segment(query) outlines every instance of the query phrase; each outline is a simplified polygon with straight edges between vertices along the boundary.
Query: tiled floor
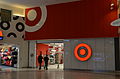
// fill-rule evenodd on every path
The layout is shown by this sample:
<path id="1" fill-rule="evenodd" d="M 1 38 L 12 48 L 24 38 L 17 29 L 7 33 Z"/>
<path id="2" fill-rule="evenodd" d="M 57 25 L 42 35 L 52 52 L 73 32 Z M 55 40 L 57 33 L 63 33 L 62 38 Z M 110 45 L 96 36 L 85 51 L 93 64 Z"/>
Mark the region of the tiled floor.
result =
<path id="1" fill-rule="evenodd" d="M 16 71 L 23 70 L 23 69 L 18 69 L 13 67 L 2 65 L 0 65 L 0 68 L 2 68 L 2 70 L 10 70 L 15 71 L 18 70 Z M 60 65 L 57 64 L 53 64 L 55 65 L 50 65 L 49 64 L 48 69 L 62 69 L 63 71 L 63 64 L 58 64 Z M 37 70 L 40 68 L 32 69 L 34 68 L 30 68 L 28 69 L 28 67 L 27 70 Z M 44 70 L 44 67 L 41 67 L 42 70 Z M 26 69 L 26 68 L 24 68 L 25 71 Z"/>
<path id="2" fill-rule="evenodd" d="M 87 71 L 71 70 L 67 70 L 57 69 L 57 68 L 55 69 L 49 68 L 49 70 L 43 70 L 45 69 L 40 70 L 36 69 L 15 69 L 11 70 L 9 67 L 8 69 L 1 71 L 0 72 L 0 79 L 120 79 L 120 72 L 95 72 Z"/>
<path id="3" fill-rule="evenodd" d="M 120 74 L 119 72 L 115 73 L 111 72 L 107 73 L 109 72 L 102 73 L 104 72 L 101 73 L 95 72 L 79 71 L 75 71 L 71 70 L 73 71 L 68 70 L 70 71 L 58 70 L 46 70 L 48 71 L 44 70 L 33 70 L 29 71 L 28 70 L 24 71 L 10 71 L 10 72 L 8 71 L 4 72 L 0 72 L 0 79 L 120 79 Z"/>

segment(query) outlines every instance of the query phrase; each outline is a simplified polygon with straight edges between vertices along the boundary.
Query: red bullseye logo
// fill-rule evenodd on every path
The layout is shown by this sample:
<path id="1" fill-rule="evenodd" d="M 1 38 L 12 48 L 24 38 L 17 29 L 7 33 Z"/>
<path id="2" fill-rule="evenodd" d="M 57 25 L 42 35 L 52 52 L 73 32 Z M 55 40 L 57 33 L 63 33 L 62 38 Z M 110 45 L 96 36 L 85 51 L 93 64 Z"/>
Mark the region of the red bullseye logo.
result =
<path id="1" fill-rule="evenodd" d="M 84 43 L 82 43 L 80 44 L 75 47 L 74 54 L 77 59 L 81 61 L 86 61 L 90 58 L 92 54 L 92 50 L 90 46 Z"/>
<path id="2" fill-rule="evenodd" d="M 46 6 L 41 6 L 39 7 L 29 8 L 25 10 L 25 23 L 26 25 L 25 30 L 28 32 L 34 32 L 40 29 L 44 24 L 46 20 L 47 16 L 47 11 Z"/>

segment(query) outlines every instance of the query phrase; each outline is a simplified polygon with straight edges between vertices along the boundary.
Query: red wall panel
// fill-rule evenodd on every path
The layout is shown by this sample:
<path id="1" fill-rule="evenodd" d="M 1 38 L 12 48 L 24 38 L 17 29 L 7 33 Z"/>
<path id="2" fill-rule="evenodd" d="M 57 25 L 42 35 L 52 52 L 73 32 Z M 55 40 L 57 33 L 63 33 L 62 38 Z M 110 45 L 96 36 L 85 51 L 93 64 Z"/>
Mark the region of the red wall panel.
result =
<path id="1" fill-rule="evenodd" d="M 26 40 L 32 40 L 49 39 L 70 39 L 87 38 L 105 37 L 117 37 L 118 35 L 118 28 L 116 27 L 110 26 L 110 24 L 113 20 L 117 19 L 117 0 L 83 0 L 74 2 L 66 3 L 65 3 L 53 5 L 48 5 L 47 8 L 47 18 L 45 23 L 42 28 L 34 32 L 26 32 L 25 37 Z M 115 5 L 113 10 L 110 10 L 110 4 L 112 3 L 116 4 Z"/>
<path id="2" fill-rule="evenodd" d="M 37 53 L 36 58 L 36 66 L 40 65 L 39 64 L 38 61 L 38 57 L 40 54 L 40 50 L 42 53 L 43 58 L 46 54 L 46 52 L 47 51 L 48 51 L 48 50 L 49 46 L 45 44 L 36 44 L 36 53 L 37 51 L 36 55 Z M 42 62 L 42 66 L 44 63 L 45 62 Z M 50 53 L 48 52 L 47 53 L 48 54 Z"/>

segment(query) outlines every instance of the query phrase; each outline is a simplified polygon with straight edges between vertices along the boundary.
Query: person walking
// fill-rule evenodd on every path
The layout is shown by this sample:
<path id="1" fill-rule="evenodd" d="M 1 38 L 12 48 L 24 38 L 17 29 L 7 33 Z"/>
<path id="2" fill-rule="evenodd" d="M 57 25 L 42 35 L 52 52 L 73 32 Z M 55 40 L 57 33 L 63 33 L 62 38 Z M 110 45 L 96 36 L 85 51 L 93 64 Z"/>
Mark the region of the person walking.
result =
<path id="1" fill-rule="evenodd" d="M 44 65 L 45 63 L 44 69 L 48 70 L 48 61 L 49 59 L 47 54 L 44 58 Z"/>
<path id="2" fill-rule="evenodd" d="M 42 59 L 43 59 L 41 50 L 40 52 L 40 55 L 38 57 L 39 67 L 39 71 L 41 69 Z"/>

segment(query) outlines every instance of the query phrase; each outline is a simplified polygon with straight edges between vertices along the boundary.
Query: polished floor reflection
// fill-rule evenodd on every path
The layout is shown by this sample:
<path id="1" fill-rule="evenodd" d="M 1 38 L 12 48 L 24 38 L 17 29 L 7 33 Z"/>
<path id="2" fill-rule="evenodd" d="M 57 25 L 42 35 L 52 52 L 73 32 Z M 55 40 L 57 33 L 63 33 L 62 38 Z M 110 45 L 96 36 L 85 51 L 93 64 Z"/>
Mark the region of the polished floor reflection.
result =
<path id="1" fill-rule="evenodd" d="M 55 69 L 55 70 L 50 69 L 48 70 L 40 70 L 32 69 L 34 70 L 28 69 L 20 69 L 22 70 L 10 71 L 12 70 L 0 71 L 0 79 L 120 79 L 120 72 L 94 72 L 86 71 L 82 71 L 76 70 L 78 71 L 72 70 L 59 70 Z"/>

